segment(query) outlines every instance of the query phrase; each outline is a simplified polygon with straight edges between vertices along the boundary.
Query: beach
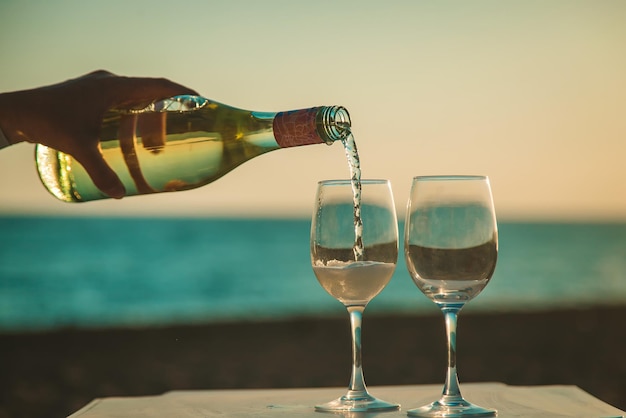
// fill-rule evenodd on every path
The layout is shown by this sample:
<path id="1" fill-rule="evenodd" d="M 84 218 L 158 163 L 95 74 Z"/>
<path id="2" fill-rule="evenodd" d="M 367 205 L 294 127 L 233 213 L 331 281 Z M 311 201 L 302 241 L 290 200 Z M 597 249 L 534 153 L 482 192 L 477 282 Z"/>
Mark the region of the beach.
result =
<path id="1" fill-rule="evenodd" d="M 173 390 L 197 390 L 227 388 L 347 387 L 350 370 L 350 349 L 348 316 L 341 317 L 314 319 L 308 318 L 263 322 L 212 323 L 181 326 L 141 328 L 68 329 L 36 333 L 0 333 L 0 417 L 64 417 L 74 412 L 97 397 L 154 395 Z M 626 337 L 623 326 L 626 316 L 626 307 L 603 308 L 516 313 L 470 313 L 459 317 L 457 350 L 460 383 L 496 381 L 512 385 L 576 385 L 605 402 L 626 410 Z M 436 312 L 426 315 L 369 315 L 365 313 L 363 325 L 363 364 L 367 386 L 443 383 L 446 360 L 443 318 Z"/>

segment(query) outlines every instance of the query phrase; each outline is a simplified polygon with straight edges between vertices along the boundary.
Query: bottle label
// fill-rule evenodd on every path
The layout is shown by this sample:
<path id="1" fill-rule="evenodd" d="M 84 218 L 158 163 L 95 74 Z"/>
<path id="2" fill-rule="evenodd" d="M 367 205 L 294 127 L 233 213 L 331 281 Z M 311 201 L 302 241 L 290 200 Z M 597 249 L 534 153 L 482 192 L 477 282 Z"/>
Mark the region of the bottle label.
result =
<path id="1" fill-rule="evenodd" d="M 316 125 L 316 117 L 318 108 L 310 108 L 299 110 L 281 112 L 276 115 L 273 122 L 274 137 L 278 145 L 282 148 L 321 143 L 324 142 L 317 132 Z"/>

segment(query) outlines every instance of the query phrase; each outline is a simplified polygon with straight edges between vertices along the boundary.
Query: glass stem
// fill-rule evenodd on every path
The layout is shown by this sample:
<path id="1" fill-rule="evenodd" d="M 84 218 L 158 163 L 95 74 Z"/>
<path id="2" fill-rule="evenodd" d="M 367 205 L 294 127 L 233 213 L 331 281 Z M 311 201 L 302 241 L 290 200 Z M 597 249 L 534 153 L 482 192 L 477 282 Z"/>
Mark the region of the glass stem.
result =
<path id="1" fill-rule="evenodd" d="M 457 305 L 442 306 L 442 311 L 444 315 L 446 329 L 448 352 L 448 364 L 446 378 L 442 396 L 440 403 L 450 405 L 458 404 L 462 400 L 457 373 L 456 362 L 456 345 L 457 323 L 458 312 L 460 311 L 463 305 Z"/>
<path id="2" fill-rule="evenodd" d="M 361 337 L 362 315 L 365 308 L 364 306 L 349 306 L 347 309 L 350 316 L 352 345 L 352 370 L 350 383 L 348 391 L 347 398 L 361 398 L 368 395 L 364 380 L 362 367 L 361 346 Z"/>

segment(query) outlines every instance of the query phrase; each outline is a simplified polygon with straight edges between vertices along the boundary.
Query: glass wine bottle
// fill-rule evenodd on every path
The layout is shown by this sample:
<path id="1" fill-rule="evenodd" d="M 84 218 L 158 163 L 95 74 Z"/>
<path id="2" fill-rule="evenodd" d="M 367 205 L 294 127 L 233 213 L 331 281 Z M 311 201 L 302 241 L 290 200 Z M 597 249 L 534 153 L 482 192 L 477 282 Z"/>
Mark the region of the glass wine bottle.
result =
<path id="1" fill-rule="evenodd" d="M 153 104 L 141 110 L 111 110 L 104 116 L 100 136 L 100 147 L 103 157 L 121 179 L 126 189 L 126 196 L 193 189 L 214 181 L 248 160 L 275 149 L 321 143 L 331 144 L 348 136 L 350 132 L 350 118 L 346 109 L 340 106 L 325 106 L 282 112 L 258 112 L 239 109 L 198 96 L 176 96 Z M 58 199 L 68 202 L 80 202 L 109 198 L 93 184 L 85 169 L 71 156 L 39 144 L 36 148 L 36 160 L 39 176 L 46 188 Z"/>

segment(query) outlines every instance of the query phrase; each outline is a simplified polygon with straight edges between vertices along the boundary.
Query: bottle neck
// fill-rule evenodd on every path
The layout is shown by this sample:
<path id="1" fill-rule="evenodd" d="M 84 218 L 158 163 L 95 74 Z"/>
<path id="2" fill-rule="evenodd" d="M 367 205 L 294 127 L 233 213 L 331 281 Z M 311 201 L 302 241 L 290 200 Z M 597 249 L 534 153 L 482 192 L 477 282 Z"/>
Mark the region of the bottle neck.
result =
<path id="1" fill-rule="evenodd" d="M 347 110 L 340 106 L 323 106 L 313 108 L 283 112 L 276 113 L 273 123 L 274 136 L 277 143 L 281 148 L 322 143 L 331 144 L 348 136 L 350 132 L 350 118 Z"/>
<path id="2" fill-rule="evenodd" d="M 323 143 L 330 145 L 337 141 L 345 139 L 350 133 L 351 122 L 349 114 L 346 108 L 337 105 L 315 107 L 306 109 L 281 112 L 274 114 L 273 129 L 276 142 L 281 148 L 312 144 Z M 129 110 L 128 113 L 159 112 L 169 111 L 182 112 L 196 110 L 206 106 L 210 101 L 202 96 L 181 95 L 153 103 L 144 109 L 138 110 Z"/>
<path id="3" fill-rule="evenodd" d="M 316 123 L 320 137 L 329 145 L 338 140 L 344 140 L 350 133 L 351 121 L 347 109 L 341 106 L 324 106 L 319 108 L 316 118 Z"/>

